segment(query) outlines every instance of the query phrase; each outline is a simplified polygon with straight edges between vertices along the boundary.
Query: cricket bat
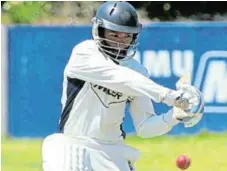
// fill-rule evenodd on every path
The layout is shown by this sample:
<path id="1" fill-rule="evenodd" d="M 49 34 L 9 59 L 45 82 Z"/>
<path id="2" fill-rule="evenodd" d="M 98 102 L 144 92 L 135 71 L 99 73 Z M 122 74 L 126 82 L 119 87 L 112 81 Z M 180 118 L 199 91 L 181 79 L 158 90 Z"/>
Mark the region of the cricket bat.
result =
<path id="1" fill-rule="evenodd" d="M 176 87 L 177 89 L 181 86 L 185 84 L 191 84 L 192 80 L 191 82 L 191 74 L 189 73 L 184 74 L 178 81 L 177 80 Z"/>
<path id="2" fill-rule="evenodd" d="M 179 87 L 185 84 L 192 84 L 191 76 L 190 73 L 187 73 L 185 74 L 178 80 L 176 84 L 176 88 L 180 88 Z M 196 113 L 198 114 L 194 117 L 193 118 L 195 119 L 190 119 L 189 121 L 184 123 L 184 127 L 186 128 L 191 127 L 198 123 L 201 119 L 203 115 L 203 112 L 199 113 L 201 114 Z M 175 107 L 173 107 L 173 116 L 175 116 L 175 118 L 185 118 L 183 117 L 188 116 L 188 114 L 183 110 L 179 108 Z M 176 116 L 177 114 L 177 117 Z"/>
<path id="3" fill-rule="evenodd" d="M 191 78 L 191 74 L 189 73 L 187 73 L 183 75 L 176 83 L 176 88 L 179 89 L 182 85 L 187 84 L 191 84 L 192 82 Z M 175 107 L 173 107 L 173 113 L 177 113 L 178 116 L 182 116 L 182 118 L 186 115 L 187 115 L 182 109 Z M 184 104 L 187 105 L 189 104 Z"/>

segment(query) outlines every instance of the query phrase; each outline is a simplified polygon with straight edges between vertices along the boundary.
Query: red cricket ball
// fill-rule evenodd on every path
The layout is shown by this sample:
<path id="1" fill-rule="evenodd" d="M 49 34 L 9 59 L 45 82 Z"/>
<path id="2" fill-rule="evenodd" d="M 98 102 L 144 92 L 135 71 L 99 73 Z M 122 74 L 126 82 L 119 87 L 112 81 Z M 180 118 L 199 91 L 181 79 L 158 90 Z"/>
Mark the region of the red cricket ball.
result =
<path id="1" fill-rule="evenodd" d="M 185 170 L 186 169 L 190 166 L 191 162 L 191 159 L 187 156 L 185 155 L 181 155 L 177 157 L 176 163 L 177 167 L 181 169 L 181 170 Z"/>

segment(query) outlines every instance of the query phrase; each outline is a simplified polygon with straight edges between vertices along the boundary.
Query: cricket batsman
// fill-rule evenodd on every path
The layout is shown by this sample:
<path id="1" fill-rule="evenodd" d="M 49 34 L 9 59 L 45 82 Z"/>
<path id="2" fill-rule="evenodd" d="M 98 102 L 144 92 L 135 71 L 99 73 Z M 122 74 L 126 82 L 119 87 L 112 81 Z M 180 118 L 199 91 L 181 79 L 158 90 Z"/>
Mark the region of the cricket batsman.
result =
<path id="1" fill-rule="evenodd" d="M 191 127 L 197 124 L 202 117 L 204 105 L 202 96 L 199 90 L 188 84 L 184 84 L 175 90 L 164 87 L 154 82 L 148 78 L 147 70 L 133 58 L 137 48 L 138 44 L 137 40 L 143 26 L 139 23 L 137 13 L 134 7 L 127 2 L 113 1 L 109 1 L 101 5 L 92 21 L 93 25 L 92 31 L 93 39 L 84 41 L 80 43 L 73 48 L 71 56 L 64 70 L 64 75 L 62 99 L 62 113 L 59 122 L 59 126 L 60 132 L 49 135 L 44 139 L 42 147 L 43 167 L 43 171 L 135 171 L 134 162 L 138 160 L 140 151 L 123 143 L 126 135 L 122 128 L 122 123 L 125 116 L 125 111 L 126 105 L 129 105 L 130 111 L 136 132 L 139 137 L 150 138 L 168 133 L 177 123 L 182 123 L 186 127 Z M 152 102 L 163 103 L 173 108 L 167 112 L 156 116 Z"/>

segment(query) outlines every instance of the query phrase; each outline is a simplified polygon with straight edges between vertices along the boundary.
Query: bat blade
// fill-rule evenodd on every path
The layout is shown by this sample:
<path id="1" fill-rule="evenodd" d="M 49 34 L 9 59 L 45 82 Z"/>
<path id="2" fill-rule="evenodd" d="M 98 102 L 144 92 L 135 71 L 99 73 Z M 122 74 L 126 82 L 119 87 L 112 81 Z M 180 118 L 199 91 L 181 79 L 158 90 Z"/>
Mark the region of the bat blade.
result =
<path id="1" fill-rule="evenodd" d="M 192 80 L 191 79 L 191 74 L 189 73 L 184 74 L 181 78 L 180 76 L 180 78 L 176 83 L 176 85 L 175 85 L 178 90 L 182 85 L 187 84 L 191 84 Z M 187 109 L 189 105 L 189 104 L 188 100 L 184 100 L 186 101 L 183 101 L 181 105 L 182 105 L 181 107 L 183 108 L 181 109 L 176 107 L 173 107 L 173 113 L 178 113 L 178 116 L 182 116 L 182 119 L 186 114 L 182 109 Z"/>
<path id="2" fill-rule="evenodd" d="M 191 84 L 192 80 L 191 79 L 191 74 L 189 73 L 184 74 L 178 81 L 177 80 L 176 87 L 177 89 L 181 87 L 182 85 L 187 84 Z"/>

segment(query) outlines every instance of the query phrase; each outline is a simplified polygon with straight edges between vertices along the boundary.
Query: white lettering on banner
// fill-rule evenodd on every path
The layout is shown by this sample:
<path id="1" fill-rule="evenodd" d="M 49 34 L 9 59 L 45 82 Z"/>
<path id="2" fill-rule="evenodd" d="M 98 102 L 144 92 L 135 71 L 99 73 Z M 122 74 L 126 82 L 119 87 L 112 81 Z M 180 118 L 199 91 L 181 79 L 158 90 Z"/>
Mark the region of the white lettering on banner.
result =
<path id="1" fill-rule="evenodd" d="M 194 85 L 198 88 L 200 88 L 204 96 L 204 99 L 206 103 L 212 103 L 212 105 L 207 105 L 205 108 L 205 112 L 210 113 L 214 112 L 217 113 L 227 113 L 227 60 L 227 51 L 208 51 L 202 55 L 201 59 L 199 63 Z M 208 68 L 206 73 L 206 67 Z M 216 104 L 214 103 L 218 104 L 220 105 L 214 105 Z"/>
<path id="2" fill-rule="evenodd" d="M 147 68 L 148 72 L 149 75 L 155 77 L 169 77 L 171 76 L 170 57 L 169 52 L 164 50 L 162 50 L 157 52 L 153 51 L 145 51 L 143 55 L 144 58 L 143 63 L 146 68 Z"/>
<path id="3" fill-rule="evenodd" d="M 227 51 L 209 51 L 204 53 L 201 57 L 197 68 L 196 69 L 194 85 L 201 90 L 204 96 L 205 105 L 205 113 L 220 113 L 227 114 Z M 148 69 L 149 76 L 154 77 L 163 77 L 168 78 L 172 76 L 180 77 L 187 72 L 193 73 L 194 56 L 194 52 L 191 50 L 183 50 L 185 51 L 175 50 L 171 51 L 163 50 L 155 51 L 151 50 L 147 50 L 142 54 L 138 52 L 135 57 L 136 60 L 144 65 Z M 143 60 L 141 60 L 141 54 L 143 56 Z"/>
<path id="4" fill-rule="evenodd" d="M 203 91 L 204 97 L 204 101 L 209 103 L 210 102 L 215 102 L 222 103 L 227 102 L 227 66 L 225 62 L 223 61 L 211 61 L 213 62 L 209 62 L 208 67 L 207 73 L 210 75 L 206 74 L 206 76 L 207 76 L 204 83 Z"/>
<path id="5" fill-rule="evenodd" d="M 175 49 L 172 53 L 172 57 L 173 65 L 172 63 L 173 72 L 175 76 L 180 77 L 185 73 L 188 72 L 192 74 L 193 73 L 193 65 L 194 55 L 193 51 L 189 50 L 182 51 L 176 50 Z M 194 75 L 190 75 L 192 76 Z"/>
<path id="6" fill-rule="evenodd" d="M 171 75 L 172 74 L 178 77 L 182 76 L 184 73 L 188 72 L 192 73 L 193 67 L 194 54 L 193 51 L 189 50 L 179 51 L 181 50 L 173 50 L 172 53 L 166 50 L 162 50 L 156 51 L 148 50 L 143 52 L 143 65 L 147 68 L 149 76 L 156 77 L 170 77 Z M 136 58 L 136 60 L 140 62 L 141 59 L 139 53 L 137 53 Z M 173 54 L 172 55 L 172 56 L 169 55 Z"/>

